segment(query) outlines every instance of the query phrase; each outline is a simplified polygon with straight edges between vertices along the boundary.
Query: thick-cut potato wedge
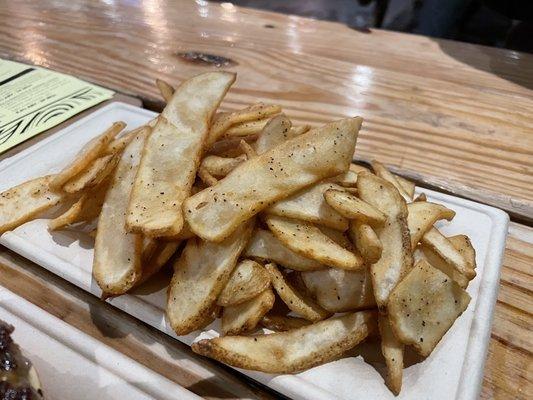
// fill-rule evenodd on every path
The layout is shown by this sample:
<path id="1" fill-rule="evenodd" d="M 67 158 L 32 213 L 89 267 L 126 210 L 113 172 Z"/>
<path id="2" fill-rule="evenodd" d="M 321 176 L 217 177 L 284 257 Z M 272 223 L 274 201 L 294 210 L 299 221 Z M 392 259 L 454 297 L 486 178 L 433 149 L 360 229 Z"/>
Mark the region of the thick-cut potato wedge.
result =
<path id="1" fill-rule="evenodd" d="M 323 179 L 340 173 L 348 169 L 353 153 L 358 132 L 362 122 L 362 118 L 351 118 L 329 124 L 287 141 L 264 153 L 240 165 L 216 185 L 206 189 L 188 198 L 184 204 L 185 216 L 193 232 L 205 240 L 220 241 L 233 232 L 240 223 L 250 218 L 275 202 L 287 197 L 301 189 Z"/>
<path id="2" fill-rule="evenodd" d="M 270 274 L 272 285 L 279 296 L 291 311 L 295 312 L 304 318 L 311 321 L 318 321 L 327 318 L 330 314 L 311 299 L 296 290 L 287 280 L 279 270 L 275 264 L 269 262 L 265 267 Z"/>
<path id="3" fill-rule="evenodd" d="M 98 158 L 83 171 L 64 184 L 63 190 L 68 193 L 76 193 L 93 188 L 103 182 L 114 170 L 118 162 L 119 157 L 112 155 L 105 155 L 99 158 Z"/>
<path id="4" fill-rule="evenodd" d="M 243 303 L 255 297 L 259 294 L 267 289 L 270 285 L 270 276 L 263 266 L 256 262 L 251 260 L 242 260 L 234 269 L 229 280 L 217 300 L 218 305 L 226 307 Z"/>
<path id="5" fill-rule="evenodd" d="M 428 356 L 455 321 L 466 309 L 470 301 L 470 296 L 454 281 L 445 274 L 432 266 L 422 259 L 417 264 L 397 286 L 390 295 L 388 308 L 391 325 L 396 336 L 405 344 L 411 344 L 422 356 Z"/>
<path id="6" fill-rule="evenodd" d="M 166 314 L 172 328 L 178 335 L 184 335 L 202 327 L 206 317 L 211 311 L 219 295 L 227 283 L 240 255 L 251 235 L 254 221 L 252 220 L 243 224 L 230 236 L 220 243 L 206 242 L 196 238 L 189 239 L 183 251 L 174 268 L 174 273 L 169 288 Z"/>
<path id="7" fill-rule="evenodd" d="M 169 83 L 161 79 L 156 79 L 156 85 L 158 88 L 162 96 L 167 103 L 171 101 L 175 90 Z"/>
<path id="8" fill-rule="evenodd" d="M 313 271 L 328 268 L 315 260 L 304 257 L 294 252 L 282 244 L 270 231 L 258 229 L 254 233 L 245 250 L 243 256 L 267 261 L 269 260 L 288 268 L 297 271 Z"/>
<path id="9" fill-rule="evenodd" d="M 343 269 L 352 270 L 361 269 L 364 265 L 362 257 L 346 249 L 334 241 L 315 226 L 306 222 L 272 215 L 267 215 L 264 220 L 273 234 L 288 248 L 304 257 L 308 257 L 326 265 Z"/>
<path id="10" fill-rule="evenodd" d="M 340 214 L 346 218 L 350 219 L 354 219 L 373 226 L 380 226 L 384 224 L 386 220 L 386 215 L 368 203 L 365 202 L 354 195 L 341 190 L 335 190 L 329 189 L 324 194 L 325 199 L 330 206 Z"/>
<path id="11" fill-rule="evenodd" d="M 465 235 L 457 235 L 448 237 L 448 239 L 459 253 L 463 256 L 467 265 L 467 269 L 473 271 L 473 274 L 470 274 L 471 277 L 475 276 L 476 262 L 476 253 L 474 247 L 473 247 L 469 237 Z"/>
<path id="12" fill-rule="evenodd" d="M 369 270 L 351 271 L 330 268 L 325 270 L 300 273 L 302 280 L 316 302 L 326 310 L 330 312 L 342 312 L 366 309 L 375 307 L 376 303 L 374 298 Z"/>
<path id="13" fill-rule="evenodd" d="M 136 285 L 137 286 L 143 283 L 158 272 L 170 259 L 176 252 L 182 241 L 173 241 L 171 242 L 158 242 L 156 247 L 152 253 L 150 257 L 145 259 L 143 253 L 142 264 L 142 275 Z"/>
<path id="14" fill-rule="evenodd" d="M 142 125 L 113 139 L 108 145 L 105 151 L 105 154 L 117 154 L 123 150 L 129 143 L 140 131 L 146 127 L 153 128 L 157 122 L 157 116 L 144 125 Z"/>
<path id="15" fill-rule="evenodd" d="M 189 196 L 196 174 L 209 128 L 210 119 L 227 91 L 235 79 L 235 74 L 226 72 L 208 72 L 192 78 L 181 84 L 170 101 L 161 114 L 156 125 L 146 141 L 130 198 L 127 220 L 128 229 L 149 236 L 173 236 L 179 233 L 183 226 L 182 203 Z"/>
<path id="16" fill-rule="evenodd" d="M 291 121 L 287 118 L 285 114 L 280 114 L 270 119 L 268 123 L 264 127 L 260 133 L 255 145 L 256 154 L 261 154 L 298 135 L 298 132 L 291 129 Z"/>
<path id="17" fill-rule="evenodd" d="M 296 373 L 339 358 L 348 350 L 356 346 L 375 330 L 375 314 L 368 311 L 356 312 L 322 321 L 311 325 L 289 331 L 257 336 L 228 336 L 211 339 L 200 340 L 191 346 L 193 351 L 202 355 L 207 356 L 235 367 L 271 373 L 281 374 Z"/>
<path id="18" fill-rule="evenodd" d="M 259 120 L 244 122 L 240 123 L 233 126 L 224 132 L 224 137 L 241 137 L 254 134 L 259 134 L 267 124 L 270 118 L 264 118 Z"/>
<path id="19" fill-rule="evenodd" d="M 214 155 L 210 155 L 205 157 L 204 157 L 201 163 L 201 167 L 205 168 L 209 173 L 215 177 L 220 178 L 224 177 L 228 174 L 240 164 L 248 159 L 245 155 L 232 158 L 228 157 L 222 157 Z"/>
<path id="20" fill-rule="evenodd" d="M 394 175 L 396 179 L 410 199 L 413 199 L 414 197 L 416 187 L 415 183 L 403 177 L 398 175 Z"/>
<path id="21" fill-rule="evenodd" d="M 268 313 L 260 321 L 262 326 L 268 329 L 276 332 L 280 332 L 287 331 L 300 328 L 312 324 L 312 322 L 307 320 L 303 318 L 272 314 Z"/>
<path id="22" fill-rule="evenodd" d="M 452 279 L 457 282 L 460 287 L 464 289 L 468 286 L 469 282 L 468 278 L 456 270 L 452 265 L 448 263 L 437 253 L 431 248 L 425 245 L 421 245 L 414 251 L 420 255 L 419 250 L 422 252 L 422 258 L 426 260 L 429 264 L 438 269 L 447 275 Z"/>
<path id="23" fill-rule="evenodd" d="M 386 308 L 388 298 L 391 291 L 412 267 L 413 262 L 407 218 L 407 207 L 404 199 L 392 184 L 380 177 L 366 173 L 361 173 L 358 178 L 357 186 L 361 199 L 369 203 L 388 216 L 384 226 L 376 230 L 379 239 L 383 248 L 381 257 L 377 262 L 371 265 L 371 270 L 374 293 L 378 307 L 382 310 Z"/>
<path id="24" fill-rule="evenodd" d="M 367 265 L 370 265 L 377 262 L 381 257 L 383 249 L 382 243 L 374 230 L 370 225 L 354 220 L 350 224 L 349 234 L 352 241 Z"/>
<path id="25" fill-rule="evenodd" d="M 247 332 L 254 330 L 263 317 L 272 307 L 275 300 L 275 296 L 273 292 L 269 287 L 256 296 L 240 304 L 224 307 L 221 320 L 221 324 L 222 332 L 226 335 L 236 335 L 240 333 Z"/>
<path id="26" fill-rule="evenodd" d="M 332 182 L 337 183 L 342 186 L 346 188 L 352 188 L 356 186 L 358 174 L 362 172 L 366 172 L 371 173 L 371 172 L 368 168 L 361 166 L 357 164 L 351 163 L 348 171 L 342 174 L 336 176 L 330 179 Z"/>
<path id="27" fill-rule="evenodd" d="M 450 241 L 435 228 L 431 228 L 428 232 L 425 233 L 422 239 L 422 243 L 434 251 L 448 264 L 452 266 L 457 271 L 470 280 L 476 276 L 475 270 L 469 266 L 465 258 L 454 246 Z"/>
<path id="28" fill-rule="evenodd" d="M 382 178 L 390 183 L 395 187 L 405 200 L 410 200 L 412 199 L 407 192 L 403 187 L 398 180 L 396 175 L 392 174 L 384 165 L 376 160 L 371 161 L 371 165 L 376 175 Z"/>
<path id="29" fill-rule="evenodd" d="M 418 201 L 407 204 L 408 214 L 407 220 L 410 233 L 412 249 L 414 249 L 426 232 L 430 230 L 437 221 L 443 219 L 450 221 L 455 217 L 455 212 L 440 204 L 422 201 Z"/>
<path id="30" fill-rule="evenodd" d="M 325 182 L 321 182 L 304 189 L 293 195 L 285 199 L 279 201 L 265 210 L 266 214 L 267 213 L 284 217 L 293 218 L 314 223 L 343 231 L 348 230 L 348 221 L 327 203 L 323 194 L 330 190 L 342 190 L 342 187 L 332 183 Z"/>
<path id="31" fill-rule="evenodd" d="M 48 175 L 28 181 L 0 193 L 0 234 L 14 229 L 60 203 L 65 197 L 63 194 L 54 192 L 50 190 L 49 185 L 54 178 L 54 175 Z"/>
<path id="32" fill-rule="evenodd" d="M 400 393 L 402 384 L 403 368 L 403 360 L 404 346 L 393 333 L 388 316 L 379 314 L 378 319 L 378 323 L 381 339 L 381 350 L 387 366 L 387 374 L 385 382 L 391 391 L 396 395 Z"/>
<path id="33" fill-rule="evenodd" d="M 209 147 L 219 139 L 231 126 L 242 123 L 259 120 L 281 112 L 281 107 L 278 105 L 267 105 L 263 103 L 258 103 L 244 109 L 229 113 L 223 113 L 215 118 L 209 132 L 209 136 L 207 142 L 207 147 Z"/>
<path id="34" fill-rule="evenodd" d="M 62 229 L 72 224 L 80 222 L 90 222 L 100 215 L 107 191 L 110 183 L 110 179 L 107 179 L 96 187 L 82 195 L 69 209 L 59 216 L 49 221 L 48 228 L 53 231 Z"/>
<path id="35" fill-rule="evenodd" d="M 116 122 L 102 134 L 88 142 L 80 151 L 72 162 L 56 175 L 50 183 L 50 188 L 57 190 L 61 188 L 68 181 L 83 171 L 96 159 L 106 151 L 107 147 L 119 132 L 123 130 L 126 125 L 124 122 Z"/>
<path id="36" fill-rule="evenodd" d="M 128 232 L 125 227 L 126 212 L 128 207 L 128 200 L 140 160 L 143 147 L 150 128 L 145 128 L 126 147 L 119 161 L 106 194 L 98 222 L 94 249 L 93 276 L 105 295 L 117 295 L 124 294 L 140 280 L 142 275 L 141 260 L 143 239 L 141 235 Z"/>

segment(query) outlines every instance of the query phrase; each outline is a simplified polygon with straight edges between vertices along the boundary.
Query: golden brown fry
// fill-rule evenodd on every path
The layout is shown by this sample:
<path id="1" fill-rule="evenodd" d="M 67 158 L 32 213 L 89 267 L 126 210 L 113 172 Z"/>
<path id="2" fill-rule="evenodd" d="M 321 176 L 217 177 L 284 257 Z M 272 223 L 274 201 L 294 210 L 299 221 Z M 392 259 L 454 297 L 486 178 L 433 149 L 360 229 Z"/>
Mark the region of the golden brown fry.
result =
<path id="1" fill-rule="evenodd" d="M 397 286 L 390 295 L 388 308 L 391 325 L 396 336 L 405 344 L 411 344 L 422 356 L 428 356 L 461 313 L 466 310 L 471 297 L 454 281 L 445 274 L 430 265 L 422 259 L 417 264 Z"/>
<path id="2" fill-rule="evenodd" d="M 350 225 L 350 232 L 349 230 L 350 237 L 355 246 L 360 253 L 366 264 L 371 265 L 378 261 L 381 257 L 383 249 L 382 243 L 373 228 L 369 225 L 356 221 L 352 221 Z"/>
<path id="3" fill-rule="evenodd" d="M 290 132 L 291 137 L 294 137 L 305 133 L 311 129 L 311 126 L 306 124 L 307 125 L 295 126 L 291 127 Z"/>
<path id="4" fill-rule="evenodd" d="M 255 297 L 267 289 L 270 285 L 270 276 L 263 266 L 254 261 L 245 259 L 239 262 L 233 271 L 229 280 L 225 286 L 217 300 L 218 305 L 226 307 L 239 304 L 247 301 Z"/>
<path id="5" fill-rule="evenodd" d="M 206 143 L 206 147 L 209 148 L 224 135 L 229 128 L 234 125 L 251 121 L 255 121 L 281 112 L 281 107 L 278 105 L 267 105 L 262 103 L 258 103 L 247 108 L 230 113 L 224 113 L 214 120 L 209 132 L 209 136 Z"/>
<path id="6" fill-rule="evenodd" d="M 415 183 L 410 181 L 407 179 L 399 175 L 394 175 L 396 179 L 402 188 L 411 200 L 412 198 L 413 200 L 416 187 Z"/>
<path id="7" fill-rule="evenodd" d="M 105 155 L 98 158 L 86 169 L 65 183 L 63 190 L 68 193 L 74 194 L 97 186 L 104 181 L 107 177 L 111 175 L 117 165 L 119 158 L 118 156 L 110 155 Z"/>
<path id="8" fill-rule="evenodd" d="M 325 270 L 308 272 L 302 272 L 301 277 L 306 287 L 316 302 L 326 310 L 330 312 L 342 312 L 366 309 L 375 307 L 376 303 L 374 298 L 370 274 L 367 269 L 356 271 L 349 271 L 331 268 Z"/>
<path id="9" fill-rule="evenodd" d="M 300 293 L 288 282 L 278 269 L 275 264 L 270 263 L 264 266 L 270 274 L 272 285 L 279 296 L 291 311 L 295 312 L 304 318 L 311 321 L 318 321 L 327 318 L 330 314 L 311 299 Z"/>
<path id="10" fill-rule="evenodd" d="M 371 165 L 376 175 L 382 178 L 392 184 L 407 201 L 412 199 L 406 191 L 399 182 L 396 175 L 392 174 L 384 165 L 376 160 L 371 161 Z"/>
<path id="11" fill-rule="evenodd" d="M 381 339 L 381 350 L 387 366 L 387 376 L 385 381 L 390 390 L 396 395 L 400 393 L 402 384 L 403 368 L 403 360 L 404 346 L 393 333 L 388 316 L 379 314 L 378 323 Z"/>
<path id="12" fill-rule="evenodd" d="M 422 239 L 422 243 L 434 251 L 448 264 L 452 266 L 455 270 L 463 275 L 470 280 L 476 276 L 475 270 L 469 266 L 465 258 L 454 246 L 450 241 L 435 228 L 431 228 L 428 232 L 425 233 Z"/>
<path id="13" fill-rule="evenodd" d="M 412 248 L 414 249 L 426 232 L 429 231 L 438 220 L 445 219 L 449 221 L 453 219 L 455 215 L 455 212 L 442 205 L 429 202 L 418 201 L 408 204 L 408 215 L 407 219 L 409 228 Z"/>
<path id="14" fill-rule="evenodd" d="M 35 218 L 40 214 L 60 203 L 65 198 L 64 194 L 54 192 L 50 190 L 49 186 L 50 182 L 54 179 L 54 175 L 48 175 L 28 181 L 0 193 L 0 234 L 12 230 L 30 220 Z"/>
<path id="15" fill-rule="evenodd" d="M 323 264 L 343 269 L 352 270 L 362 269 L 363 265 L 363 261 L 360 255 L 358 255 L 342 247 L 326 235 L 317 227 L 305 222 L 271 215 L 265 216 L 265 221 L 273 234 L 288 248 L 304 257 L 313 259 Z"/>
<path id="16" fill-rule="evenodd" d="M 254 330 L 263 317 L 273 306 L 275 299 L 274 294 L 270 288 L 268 288 L 245 302 L 235 305 L 229 306 L 224 308 L 221 320 L 221 324 L 222 332 L 226 335 L 236 335 L 240 333 L 249 332 Z"/>
<path id="17" fill-rule="evenodd" d="M 175 91 L 175 90 L 170 84 L 165 81 L 161 79 L 156 79 L 156 85 L 158 88 L 162 96 L 167 103 L 171 101 L 172 98 Z"/>
<path id="18" fill-rule="evenodd" d="M 105 151 L 105 154 L 116 154 L 122 151 L 137 134 L 146 127 L 153 128 L 157 122 L 157 117 L 147 123 L 136 128 L 119 136 L 114 138 L 108 145 Z"/>
<path id="19" fill-rule="evenodd" d="M 300 132 L 291 130 L 291 121 L 287 118 L 285 114 L 280 114 L 270 119 L 270 120 L 262 130 L 255 144 L 255 149 L 257 154 L 261 154 L 292 138 L 297 136 Z"/>
<path id="20" fill-rule="evenodd" d="M 368 203 L 367 203 L 355 196 L 342 190 L 329 190 L 324 193 L 325 199 L 330 206 L 346 218 L 350 219 L 354 219 L 373 226 L 380 226 L 384 224 L 386 220 L 386 215 Z"/>
<path id="21" fill-rule="evenodd" d="M 379 228 L 376 232 L 383 248 L 381 257 L 377 262 L 371 265 L 371 269 L 374 293 L 378 307 L 382 310 L 386 307 L 389 294 L 402 279 L 412 267 L 413 262 L 407 218 L 407 207 L 405 201 L 398 191 L 392 184 L 380 177 L 367 173 L 361 173 L 358 177 L 357 186 L 360 198 L 369 203 L 387 215 L 387 221 L 383 227 Z"/>
<path id="22" fill-rule="evenodd" d="M 316 261 L 299 255 L 282 244 L 270 231 L 257 229 L 252 236 L 242 256 L 258 259 L 265 261 L 270 260 L 285 267 L 298 271 L 313 271 L 327 268 L 328 267 Z"/>
<path id="23" fill-rule="evenodd" d="M 232 158 L 228 157 L 222 157 L 214 155 L 209 155 L 204 157 L 201 163 L 201 167 L 206 169 L 211 175 L 218 178 L 222 178 L 227 175 L 241 163 L 247 160 L 246 155 L 242 155 L 237 157 Z"/>
<path id="24" fill-rule="evenodd" d="M 269 117 L 253 121 L 244 122 L 234 125 L 225 131 L 224 134 L 225 137 L 241 137 L 255 134 L 259 134 L 267 124 L 270 119 Z"/>
<path id="25" fill-rule="evenodd" d="M 209 149 L 209 155 L 216 155 L 221 157 L 234 158 L 243 155 L 241 148 L 239 146 L 240 141 L 243 140 L 251 144 L 255 144 L 255 139 L 256 141 L 258 135 L 250 135 L 243 138 L 238 137 L 234 137 L 226 138 L 220 140 L 213 144 Z"/>
<path id="26" fill-rule="evenodd" d="M 155 127 L 146 141 L 132 191 L 128 208 L 127 225 L 130 231 L 141 233 L 147 236 L 175 236 L 181 231 L 183 224 L 182 203 L 189 195 L 196 176 L 196 172 L 208 133 L 210 119 L 227 91 L 235 79 L 235 74 L 226 72 L 209 72 L 194 77 L 181 84 L 159 118 Z"/>
<path id="27" fill-rule="evenodd" d="M 105 295 L 118 295 L 126 293 L 138 282 L 142 275 L 141 261 L 143 236 L 127 232 L 125 226 L 126 213 L 128 205 L 128 199 L 140 161 L 142 149 L 151 128 L 145 128 L 126 147 L 119 161 L 106 194 L 98 222 L 97 231 L 94 248 L 93 276 Z"/>
<path id="28" fill-rule="evenodd" d="M 126 125 L 124 122 L 116 122 L 110 127 L 104 133 L 90 141 L 83 147 L 72 162 L 68 165 L 59 173 L 58 173 L 50 183 L 50 188 L 57 190 L 61 189 L 64 184 L 87 168 L 91 162 L 97 158 L 105 152 L 110 142 L 123 130 Z"/>
<path id="29" fill-rule="evenodd" d="M 247 156 L 247 159 L 255 158 L 253 157 L 257 156 L 257 154 L 255 150 L 244 140 L 241 140 L 239 144 L 239 146 L 244 154 Z"/>
<path id="30" fill-rule="evenodd" d="M 359 173 L 365 172 L 372 173 L 365 167 L 361 166 L 357 164 L 351 163 L 348 171 L 335 177 L 331 178 L 331 181 L 337 183 L 342 186 L 348 188 L 355 187 L 357 183 L 357 178 Z"/>
<path id="31" fill-rule="evenodd" d="M 363 311 L 321 321 L 311 325 L 289 331 L 257 336 L 228 336 L 207 340 L 200 340 L 191 346 L 193 351 L 202 355 L 210 357 L 235 367 L 271 373 L 281 374 L 296 373 L 323 364 L 341 357 L 346 351 L 354 347 L 367 337 L 375 328 L 375 313 Z"/>
<path id="32" fill-rule="evenodd" d="M 325 200 L 324 195 L 326 191 L 335 189 L 342 190 L 342 187 L 333 183 L 325 182 L 319 182 L 300 191 L 284 199 L 277 202 L 265 210 L 266 213 L 285 217 L 293 218 L 314 223 L 343 231 L 347 230 L 348 226 L 348 221 L 330 206 Z"/>
<path id="33" fill-rule="evenodd" d="M 210 174 L 210 172 L 204 167 L 200 166 L 198 169 L 198 176 L 206 186 L 212 186 L 217 184 L 218 180 Z"/>
<path id="34" fill-rule="evenodd" d="M 419 248 L 422 253 L 421 258 L 426 260 L 429 264 L 438 269 L 447 275 L 452 279 L 457 282 L 460 287 L 464 289 L 468 287 L 469 279 L 459 272 L 451 265 L 446 262 L 442 257 L 431 248 L 424 245 L 420 245 L 414 253 L 418 253 Z M 417 254 L 420 256 L 420 253 Z"/>
<path id="35" fill-rule="evenodd" d="M 158 272 L 170 259 L 176 252 L 182 241 L 174 241 L 170 242 L 158 242 L 156 247 L 148 259 L 143 257 L 142 262 L 142 275 L 136 285 L 137 287 L 143 283 Z"/>
<path id="36" fill-rule="evenodd" d="M 300 328 L 311 324 L 313 323 L 303 318 L 287 316 L 273 314 L 268 314 L 264 315 L 260 322 L 262 326 L 270 330 L 277 332 L 282 332 Z"/>
<path id="37" fill-rule="evenodd" d="M 337 174 L 346 170 L 349 166 L 353 153 L 357 136 L 362 121 L 359 117 L 335 122 L 292 139 L 240 165 L 215 186 L 204 190 L 188 198 L 184 204 L 184 213 L 192 231 L 205 240 L 216 241 L 222 240 L 234 231 L 239 224 L 255 215 L 273 203 L 294 193 L 300 189 L 320 180 Z"/>
<path id="38" fill-rule="evenodd" d="M 187 334 L 202 327 L 207 317 L 213 308 L 219 295 L 227 283 L 240 255 L 252 233 L 254 221 L 252 220 L 243 224 L 230 236 L 220 243 L 202 241 L 197 238 L 189 239 L 180 257 L 175 265 L 174 272 L 168 291 L 168 299 L 166 313 L 172 329 L 179 335 Z"/>

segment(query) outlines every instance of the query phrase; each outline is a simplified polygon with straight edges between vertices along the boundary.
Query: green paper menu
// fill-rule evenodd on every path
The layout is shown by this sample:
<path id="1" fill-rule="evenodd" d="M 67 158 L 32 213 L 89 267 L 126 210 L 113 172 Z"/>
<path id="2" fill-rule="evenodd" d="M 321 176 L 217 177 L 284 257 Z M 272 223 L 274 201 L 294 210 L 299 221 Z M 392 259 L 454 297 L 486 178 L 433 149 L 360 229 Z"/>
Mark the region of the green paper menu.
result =
<path id="1" fill-rule="evenodd" d="M 43 68 L 0 59 L 0 154 L 20 143 L 46 130 L 55 126 L 80 112 L 112 97 L 115 92 L 83 81 L 74 77 L 56 72 Z"/>

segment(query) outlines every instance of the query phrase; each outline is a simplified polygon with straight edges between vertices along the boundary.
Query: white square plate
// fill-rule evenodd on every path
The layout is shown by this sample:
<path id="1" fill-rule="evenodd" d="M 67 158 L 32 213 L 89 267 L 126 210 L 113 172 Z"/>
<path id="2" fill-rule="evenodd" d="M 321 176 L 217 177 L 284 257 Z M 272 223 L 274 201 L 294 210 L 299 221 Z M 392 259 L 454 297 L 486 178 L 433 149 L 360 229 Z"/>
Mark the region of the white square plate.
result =
<path id="1" fill-rule="evenodd" d="M 424 189 L 429 199 L 443 204 L 456 211 L 457 215 L 452 223 L 439 225 L 445 235 L 465 233 L 470 237 L 476 250 L 477 276 L 469 285 L 468 291 L 472 298 L 468 308 L 456 322 L 430 356 L 421 362 L 410 365 L 405 369 L 402 391 L 398 399 L 476 399 L 480 389 L 494 306 L 496 300 L 500 269 L 508 226 L 508 216 L 502 210 Z M 19 154 L 0 162 L 0 192 L 28 179 L 59 171 L 86 142 L 116 120 L 125 121 L 131 129 L 153 118 L 154 113 L 122 103 L 112 103 Z M 375 367 L 365 362 L 361 354 L 316 367 L 296 375 L 272 375 L 250 371 L 241 371 L 293 399 L 395 399 L 384 384 L 382 377 Z M 47 219 L 32 221 L 0 237 L 0 243 L 96 296 L 102 293 L 91 277 L 93 250 L 91 237 L 65 232 L 48 233 L 46 226 Z M 108 300 L 112 304 L 139 319 L 172 336 L 177 337 L 166 324 L 164 314 L 166 287 L 151 287 L 139 288 L 136 293 Z M 176 338 L 190 345 L 197 337 L 214 337 L 218 326 L 215 322 L 204 332 Z"/>

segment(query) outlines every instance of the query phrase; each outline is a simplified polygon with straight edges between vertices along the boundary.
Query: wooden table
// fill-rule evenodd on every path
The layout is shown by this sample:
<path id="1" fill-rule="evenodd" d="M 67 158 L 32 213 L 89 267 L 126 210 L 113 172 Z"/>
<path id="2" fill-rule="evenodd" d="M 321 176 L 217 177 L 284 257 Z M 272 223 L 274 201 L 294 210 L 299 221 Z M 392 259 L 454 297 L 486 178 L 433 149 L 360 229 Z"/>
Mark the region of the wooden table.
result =
<path id="1" fill-rule="evenodd" d="M 482 394 L 482 398 L 529 398 L 533 397 L 532 326 L 533 197 L 533 56 L 508 50 L 495 49 L 379 30 L 360 32 L 339 24 L 234 7 L 230 3 L 213 4 L 202 1 L 123 1 L 88 2 L 73 0 L 66 2 L 35 2 L 34 1 L 0 2 L 0 57 L 36 64 L 78 76 L 140 99 L 147 108 L 160 109 L 162 102 L 152 81 L 158 76 L 173 83 L 197 73 L 221 67 L 215 63 L 192 60 L 191 51 L 223 57 L 223 68 L 238 72 L 238 80 L 223 104 L 224 109 L 235 109 L 259 100 L 280 103 L 290 117 L 297 121 L 318 124 L 347 115 L 362 115 L 365 120 L 355 155 L 362 160 L 380 159 L 405 176 L 416 180 L 419 185 L 438 189 L 504 209 L 512 217 Z M 67 315 L 67 321 L 153 368 L 153 349 L 129 336 L 120 335 L 111 339 L 91 321 L 89 313 L 72 316 L 59 299 L 63 298 L 80 307 L 104 307 L 58 279 L 52 279 L 37 268 L 22 269 L 22 259 L 4 251 L 1 256 L 10 260 L 2 269 L 0 282 L 57 315 Z M 233 396 L 272 396 L 260 388 L 249 389 L 242 378 L 234 377 L 216 364 L 203 360 L 201 366 L 221 374 L 212 382 L 198 384 L 197 378 L 167 371 L 167 359 L 159 371 L 202 395 L 215 397 L 225 379 L 232 380 Z M 154 331 L 122 315 L 114 329 L 123 329 L 124 324 L 137 324 L 148 335 L 164 340 Z M 40 285 L 60 288 L 43 297 L 36 296 L 31 286 Z M 198 360 L 185 349 L 179 348 L 188 358 Z"/>

